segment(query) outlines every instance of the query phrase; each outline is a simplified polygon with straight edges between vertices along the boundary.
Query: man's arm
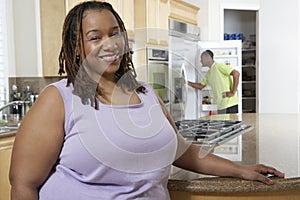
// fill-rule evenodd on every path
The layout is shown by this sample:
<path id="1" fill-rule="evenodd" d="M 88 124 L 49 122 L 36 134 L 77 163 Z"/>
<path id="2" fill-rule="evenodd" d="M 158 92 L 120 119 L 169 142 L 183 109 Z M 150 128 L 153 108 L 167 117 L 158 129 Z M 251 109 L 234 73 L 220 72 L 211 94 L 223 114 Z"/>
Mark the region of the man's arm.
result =
<path id="1" fill-rule="evenodd" d="M 231 70 L 233 71 L 229 74 L 233 76 L 233 87 L 231 91 L 226 92 L 224 97 L 229 97 L 234 96 L 237 90 L 238 85 L 239 83 L 239 79 L 240 73 L 236 70 Z"/>
<path id="2" fill-rule="evenodd" d="M 202 89 L 206 86 L 204 85 L 203 85 L 200 83 L 196 83 L 188 81 L 188 85 L 194 88 L 202 90 L 200 89 Z"/>

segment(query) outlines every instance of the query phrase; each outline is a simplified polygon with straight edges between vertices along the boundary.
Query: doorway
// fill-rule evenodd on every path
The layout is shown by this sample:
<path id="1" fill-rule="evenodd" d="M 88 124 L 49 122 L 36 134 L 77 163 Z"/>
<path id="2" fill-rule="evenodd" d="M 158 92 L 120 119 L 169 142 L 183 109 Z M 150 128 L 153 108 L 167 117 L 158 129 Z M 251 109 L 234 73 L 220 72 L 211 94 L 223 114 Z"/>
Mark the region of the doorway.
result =
<path id="1" fill-rule="evenodd" d="M 224 39 L 242 39 L 242 70 L 241 74 L 242 86 L 242 113 L 257 113 L 257 94 L 258 94 L 257 90 L 258 86 L 257 82 L 258 62 L 257 55 L 256 57 L 258 51 L 257 46 L 257 32 L 258 34 L 257 28 L 258 26 L 257 21 L 258 11 L 248 10 L 224 9 Z"/>

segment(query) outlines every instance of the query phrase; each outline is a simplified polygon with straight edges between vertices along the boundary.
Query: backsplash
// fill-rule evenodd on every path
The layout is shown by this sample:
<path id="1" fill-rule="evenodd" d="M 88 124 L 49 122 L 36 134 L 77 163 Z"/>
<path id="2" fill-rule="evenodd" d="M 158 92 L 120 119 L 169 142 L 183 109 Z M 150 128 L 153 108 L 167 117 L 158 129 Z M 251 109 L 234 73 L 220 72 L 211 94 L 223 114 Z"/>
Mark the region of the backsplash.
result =
<path id="1" fill-rule="evenodd" d="M 23 90 L 26 89 L 27 86 L 31 87 L 30 88 L 31 93 L 38 94 L 39 94 L 44 87 L 48 85 L 61 79 L 65 77 L 9 77 L 9 95 L 11 99 L 12 93 L 12 86 L 15 85 L 18 87 L 18 91 L 22 93 Z"/>

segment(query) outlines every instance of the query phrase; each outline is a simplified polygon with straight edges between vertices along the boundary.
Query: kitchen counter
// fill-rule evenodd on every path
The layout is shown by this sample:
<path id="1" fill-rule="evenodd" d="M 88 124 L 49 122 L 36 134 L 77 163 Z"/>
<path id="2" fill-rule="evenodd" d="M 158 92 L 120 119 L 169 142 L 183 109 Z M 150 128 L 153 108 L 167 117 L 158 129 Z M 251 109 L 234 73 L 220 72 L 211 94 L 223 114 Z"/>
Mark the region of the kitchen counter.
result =
<path id="1" fill-rule="evenodd" d="M 175 194 L 180 197 L 180 192 L 197 194 L 196 193 L 222 195 L 237 193 L 254 193 L 267 192 L 275 194 L 276 192 L 289 191 L 290 194 L 296 193 L 297 199 L 300 199 L 300 124 L 300 114 L 265 114 L 245 113 L 240 116 L 236 115 L 217 115 L 209 117 L 209 119 L 223 119 L 242 120 L 246 124 L 254 126 L 254 129 L 242 135 L 242 161 L 237 163 L 244 164 L 252 164 L 259 163 L 273 166 L 285 173 L 285 178 L 271 178 L 276 183 L 272 187 L 256 181 L 250 181 L 233 178 L 224 178 L 202 175 L 184 170 L 180 170 L 176 175 L 170 176 L 168 187 L 172 197 Z"/>
<path id="2" fill-rule="evenodd" d="M 17 130 L 9 130 L 11 131 L 1 132 L 0 135 L 0 139 L 3 138 L 14 136 L 17 132 Z"/>

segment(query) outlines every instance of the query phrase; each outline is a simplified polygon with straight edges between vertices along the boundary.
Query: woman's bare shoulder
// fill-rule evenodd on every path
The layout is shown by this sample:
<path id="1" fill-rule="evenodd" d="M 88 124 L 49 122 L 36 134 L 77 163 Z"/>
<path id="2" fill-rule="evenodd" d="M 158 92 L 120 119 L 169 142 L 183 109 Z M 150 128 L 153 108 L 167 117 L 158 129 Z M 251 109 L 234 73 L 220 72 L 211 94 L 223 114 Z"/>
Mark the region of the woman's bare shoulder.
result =
<path id="1" fill-rule="evenodd" d="M 58 122 L 64 120 L 64 103 L 61 95 L 58 89 L 54 86 L 49 86 L 42 91 L 37 99 L 30 109 L 28 113 L 26 114 L 24 119 L 29 118 L 30 118 L 31 123 L 35 123 L 32 121 L 42 122 L 40 121 L 44 120 L 44 122 L 48 121 L 47 124 L 49 123 L 49 119 L 57 119 L 54 121 Z M 27 120 L 23 120 L 26 121 L 27 123 Z"/>

